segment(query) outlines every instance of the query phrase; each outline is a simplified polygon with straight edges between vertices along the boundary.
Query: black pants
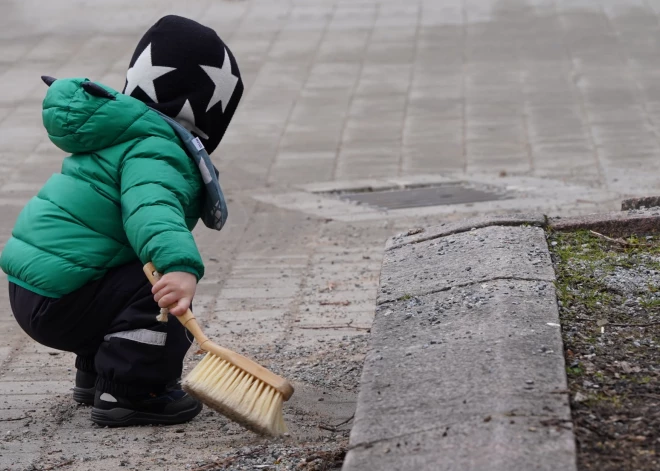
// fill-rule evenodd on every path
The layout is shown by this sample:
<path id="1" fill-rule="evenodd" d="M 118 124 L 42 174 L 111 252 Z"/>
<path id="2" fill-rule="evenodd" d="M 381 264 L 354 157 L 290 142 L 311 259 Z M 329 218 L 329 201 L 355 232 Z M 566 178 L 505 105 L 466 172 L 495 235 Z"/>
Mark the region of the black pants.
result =
<path id="1" fill-rule="evenodd" d="M 138 261 L 111 270 L 102 278 L 86 285 L 76 291 L 58 299 L 44 297 L 12 283 L 9 284 L 10 303 L 15 317 L 22 329 L 37 342 L 52 348 L 77 353 L 76 367 L 84 371 L 97 373 L 97 390 L 122 396 L 158 392 L 167 384 L 181 377 L 183 359 L 190 345 L 183 326 L 170 315 L 167 323 L 158 322 L 159 307 L 153 298 L 150 285 Z"/>

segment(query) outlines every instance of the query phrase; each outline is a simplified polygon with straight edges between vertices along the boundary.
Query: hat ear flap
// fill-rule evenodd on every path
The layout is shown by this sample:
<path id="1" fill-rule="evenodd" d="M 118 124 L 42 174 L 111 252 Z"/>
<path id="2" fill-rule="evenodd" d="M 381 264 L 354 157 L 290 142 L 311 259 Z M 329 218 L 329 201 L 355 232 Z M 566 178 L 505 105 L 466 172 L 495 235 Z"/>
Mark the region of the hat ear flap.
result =
<path id="1" fill-rule="evenodd" d="M 42 81 L 48 86 L 50 87 L 56 80 L 56 79 L 50 76 L 43 75 L 45 76 L 41 76 Z"/>

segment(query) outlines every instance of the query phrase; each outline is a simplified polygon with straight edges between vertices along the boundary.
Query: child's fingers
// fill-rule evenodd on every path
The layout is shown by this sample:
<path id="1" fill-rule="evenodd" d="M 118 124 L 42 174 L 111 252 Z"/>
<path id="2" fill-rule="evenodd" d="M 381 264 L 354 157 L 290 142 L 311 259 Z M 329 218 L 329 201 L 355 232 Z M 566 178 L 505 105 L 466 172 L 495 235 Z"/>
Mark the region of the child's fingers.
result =
<path id="1" fill-rule="evenodd" d="M 166 295 L 174 292 L 175 291 L 173 287 L 169 286 L 165 286 L 165 287 L 154 293 L 154 298 L 156 302 L 159 302 L 161 298 L 162 298 Z"/>
<path id="2" fill-rule="evenodd" d="M 175 307 L 170 309 L 169 311 L 172 315 L 179 316 L 185 314 L 188 309 L 190 305 L 191 299 L 185 297 L 180 299 Z"/>
<path id="3" fill-rule="evenodd" d="M 166 279 L 161 278 L 161 279 L 156 282 L 152 287 L 152 294 L 155 294 L 162 289 L 167 286 L 168 282 Z"/>
<path id="4" fill-rule="evenodd" d="M 159 307 L 164 308 L 168 308 L 172 305 L 178 302 L 180 298 L 179 297 L 176 293 L 172 292 L 165 295 L 160 298 L 157 302 Z"/>

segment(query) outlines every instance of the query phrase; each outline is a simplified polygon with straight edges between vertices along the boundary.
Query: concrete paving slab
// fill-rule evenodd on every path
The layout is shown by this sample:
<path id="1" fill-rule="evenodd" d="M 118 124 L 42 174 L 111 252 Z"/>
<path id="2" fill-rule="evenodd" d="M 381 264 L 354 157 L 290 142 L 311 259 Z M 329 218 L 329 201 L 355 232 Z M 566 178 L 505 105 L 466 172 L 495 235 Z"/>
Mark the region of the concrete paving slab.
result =
<path id="1" fill-rule="evenodd" d="M 30 463 L 34 460 L 35 453 L 38 453 L 39 449 L 37 445 L 33 443 L 29 443 L 13 441 L 7 442 L 5 439 L 0 449 L 0 463 L 10 470 L 19 470 L 26 469 Z"/>
<path id="2" fill-rule="evenodd" d="M 501 278 L 519 280 L 537 280 L 554 281 L 554 274 L 546 244 L 544 231 L 536 227 L 509 227 L 491 226 L 414 244 L 409 244 L 386 252 L 384 256 L 379 293 L 377 299 L 378 304 L 394 301 L 405 297 L 416 296 L 442 291 L 455 287 L 485 282 Z"/>
<path id="3" fill-rule="evenodd" d="M 386 243 L 386 250 L 393 250 L 404 245 L 417 243 L 459 233 L 490 226 L 514 226 L 529 225 L 539 227 L 543 227 L 546 222 L 546 217 L 542 214 L 507 214 L 505 215 L 491 215 L 480 217 L 472 218 L 465 220 L 441 223 L 437 225 L 429 227 L 421 227 L 409 230 L 408 232 L 400 234 L 388 239 Z"/>
<path id="4" fill-rule="evenodd" d="M 40 393 L 42 394 L 26 395 L 5 395 L 0 398 L 0 410 L 6 411 L 7 410 L 20 410 L 45 412 L 43 411 L 48 408 L 49 402 L 53 398 L 53 394 L 48 394 Z"/>
<path id="5" fill-rule="evenodd" d="M 5 381 L 4 378 L 0 383 L 0 395 L 8 395 L 13 394 L 17 395 L 54 394 L 59 394 L 68 393 L 73 386 L 70 381 L 68 381 L 63 378 L 57 378 L 60 379 L 51 381 L 47 380 L 35 381 Z"/>
<path id="6" fill-rule="evenodd" d="M 379 306 L 372 331 L 371 350 L 366 360 L 361 385 L 361 395 L 378 398 L 361 406 L 352 437 L 352 445 L 357 446 L 389 437 L 432 428 L 438 424 L 459 422 L 472 416 L 505 415 L 545 415 L 554 410 L 561 412 L 557 419 L 566 420 L 566 397 L 555 393 L 566 389 L 559 327 L 546 325 L 557 321 L 554 287 L 548 282 L 513 282 L 509 280 L 498 280 L 486 285 L 475 285 Z M 422 385 L 424 394 L 411 397 Z M 539 397 L 544 397 L 542 408 L 538 408 Z"/>
<path id="7" fill-rule="evenodd" d="M 562 431 L 552 427 L 538 427 L 539 419 L 526 417 L 495 417 L 486 421 L 487 417 L 464 418 L 460 422 L 444 424 L 430 430 L 421 430 L 404 436 L 389 438 L 372 444 L 368 447 L 352 448 L 344 462 L 343 470 L 427 470 L 431 471 L 452 470 L 574 470 L 575 466 L 567 453 L 573 446 L 572 438 L 566 439 Z"/>

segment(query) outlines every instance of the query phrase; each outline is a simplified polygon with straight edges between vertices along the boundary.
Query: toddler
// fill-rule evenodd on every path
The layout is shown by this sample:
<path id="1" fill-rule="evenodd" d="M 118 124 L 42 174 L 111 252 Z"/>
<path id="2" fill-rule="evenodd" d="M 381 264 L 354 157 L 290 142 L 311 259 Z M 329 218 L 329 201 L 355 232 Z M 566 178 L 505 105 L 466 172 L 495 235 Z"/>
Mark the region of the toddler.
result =
<path id="1" fill-rule="evenodd" d="M 123 94 L 85 79 L 43 79 L 50 86 L 43 103 L 43 123 L 53 144 L 71 155 L 64 159 L 61 173 L 53 175 L 21 212 L 0 258 L 0 267 L 8 276 L 11 308 L 20 327 L 37 342 L 50 347 L 75 353 L 77 373 L 73 396 L 76 401 L 92 405 L 92 420 L 100 425 L 174 424 L 192 420 L 203 406 L 179 387 L 183 358 L 190 344 L 179 321 L 159 322 L 156 318 L 161 308 L 170 307 L 170 314 L 181 315 L 189 308 L 204 266 L 191 232 L 200 218 L 209 226 L 218 230 L 224 221 L 224 201 L 212 193 L 218 177 L 203 148 L 210 154 L 221 140 L 242 95 L 243 87 L 236 61 L 228 48 L 213 30 L 183 17 L 166 16 L 153 25 L 141 39 L 130 63 Z M 152 288 L 141 268 L 151 260 L 164 277 Z"/>

